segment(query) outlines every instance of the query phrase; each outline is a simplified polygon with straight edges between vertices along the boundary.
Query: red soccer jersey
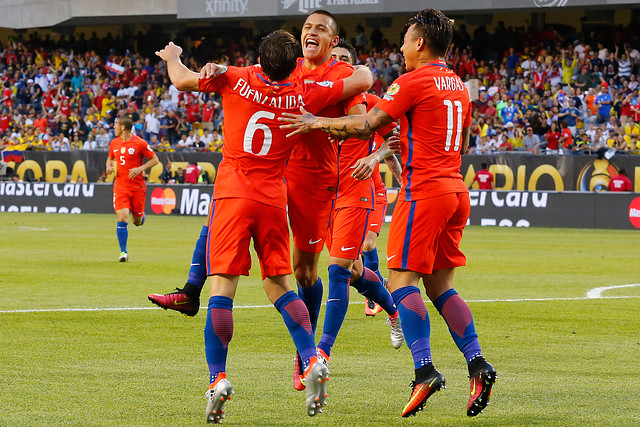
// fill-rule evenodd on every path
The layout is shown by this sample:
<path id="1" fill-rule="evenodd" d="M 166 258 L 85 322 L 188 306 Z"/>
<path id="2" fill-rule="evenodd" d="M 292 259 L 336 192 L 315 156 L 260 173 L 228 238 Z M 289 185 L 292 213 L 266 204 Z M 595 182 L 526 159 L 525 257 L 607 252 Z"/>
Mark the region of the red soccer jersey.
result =
<path id="1" fill-rule="evenodd" d="M 190 164 L 186 169 L 185 172 L 185 176 L 184 180 L 185 184 L 189 183 L 192 184 L 197 184 L 200 173 L 199 169 L 197 165 Z"/>
<path id="2" fill-rule="evenodd" d="M 462 130 L 471 125 L 471 113 L 469 95 L 465 86 L 459 77 L 442 62 L 438 61 L 423 66 L 398 78 L 389 88 L 383 98 L 375 107 L 385 112 L 395 119 L 400 119 L 400 134 L 403 170 L 403 183 L 400 198 L 409 201 L 428 198 L 454 192 L 468 192 L 459 170 L 461 166 Z"/>
<path id="3" fill-rule="evenodd" d="M 133 189 L 145 189 L 143 174 L 141 174 L 132 179 L 128 177 L 130 169 L 144 165 L 145 159 L 150 159 L 154 157 L 154 152 L 146 141 L 137 136 L 133 135 L 127 142 L 118 137 L 111 141 L 109 151 L 109 158 L 116 160 L 116 177 L 114 183 L 114 189 L 126 190 Z"/>
<path id="4" fill-rule="evenodd" d="M 299 83 L 288 80 L 273 84 L 263 75 L 260 66 L 252 67 L 228 67 L 227 71 L 215 78 L 202 79 L 198 82 L 200 91 L 209 93 L 214 92 L 222 95 L 222 106 L 225 113 L 223 159 L 220 163 L 214 187 L 214 199 L 247 198 L 284 209 L 286 205 L 286 188 L 283 178 L 285 168 L 295 144 L 307 140 L 309 136 L 287 138 L 288 130 L 279 128 L 283 123 L 277 120 L 282 112 L 298 113 L 301 105 L 310 112 L 317 113 L 324 105 L 337 103 L 343 91 L 343 81 L 310 83 Z M 319 143 L 331 146 L 326 138 Z"/>
<path id="5" fill-rule="evenodd" d="M 609 191 L 618 192 L 632 191 L 632 183 L 629 178 L 623 175 L 618 175 L 610 179 L 608 186 Z"/>
<path id="6" fill-rule="evenodd" d="M 492 190 L 492 185 L 494 178 L 493 174 L 486 170 L 480 170 L 475 175 L 472 182 L 477 180 L 478 184 L 478 188 L 481 190 Z"/>
<path id="7" fill-rule="evenodd" d="M 326 189 L 330 187 L 335 189 L 337 182 L 337 154 L 338 148 L 337 144 L 328 143 L 328 135 L 321 131 L 314 131 L 305 134 L 301 144 L 297 145 L 294 149 L 287 167 L 287 175 L 305 176 L 314 175 L 314 186 Z M 347 64 L 332 58 L 313 70 L 306 67 L 303 58 L 298 58 L 298 65 L 291 76 L 292 80 L 308 83 L 312 82 L 335 81 L 348 77 L 353 73 L 353 68 Z M 338 103 L 331 103 L 327 101 L 324 104 L 325 108 L 317 114 L 320 116 L 327 117 L 341 117 L 347 114 L 348 110 L 353 106 L 365 102 L 361 96 L 356 96 Z"/>

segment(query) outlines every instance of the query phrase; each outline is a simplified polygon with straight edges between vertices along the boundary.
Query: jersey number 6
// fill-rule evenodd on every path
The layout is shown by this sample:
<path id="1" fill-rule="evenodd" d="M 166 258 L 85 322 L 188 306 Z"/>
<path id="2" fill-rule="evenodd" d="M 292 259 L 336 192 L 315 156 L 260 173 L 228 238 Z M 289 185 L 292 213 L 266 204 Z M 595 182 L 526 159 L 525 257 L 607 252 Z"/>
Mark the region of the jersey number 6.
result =
<path id="1" fill-rule="evenodd" d="M 445 146 L 445 151 L 450 151 L 452 138 L 454 129 L 454 106 L 457 111 L 456 129 L 455 141 L 454 144 L 453 151 L 459 151 L 460 149 L 462 126 L 462 103 L 458 100 L 453 101 L 449 100 L 442 101 L 447 108 L 447 134 Z"/>
<path id="2" fill-rule="evenodd" d="M 258 123 L 258 120 L 265 118 L 270 120 L 275 118 L 275 113 L 264 111 L 259 111 L 253 114 L 248 123 L 244 135 L 243 144 L 243 148 L 245 152 L 262 156 L 266 155 L 269 151 L 272 143 L 272 133 L 270 128 L 266 125 L 262 123 Z M 258 130 L 262 131 L 264 135 L 262 147 L 258 153 L 253 153 L 253 139 L 254 135 Z"/>

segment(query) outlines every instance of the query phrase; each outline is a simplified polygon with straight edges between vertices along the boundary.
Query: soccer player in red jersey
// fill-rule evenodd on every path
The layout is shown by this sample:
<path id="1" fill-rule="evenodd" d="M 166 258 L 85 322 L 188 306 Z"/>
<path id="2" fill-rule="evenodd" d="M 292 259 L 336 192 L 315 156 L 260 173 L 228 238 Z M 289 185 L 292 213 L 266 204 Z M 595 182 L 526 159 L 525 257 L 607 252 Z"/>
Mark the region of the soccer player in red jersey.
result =
<path id="1" fill-rule="evenodd" d="M 199 75 L 188 70 L 179 60 L 181 49 L 171 43 L 157 54 L 167 61 L 170 79 L 176 87 L 182 90 L 220 93 L 225 114 L 223 157 L 215 181 L 213 202 L 208 222 L 207 251 L 207 273 L 211 278 L 211 294 L 205 330 L 205 345 L 210 374 L 209 402 L 206 413 L 208 422 L 220 422 L 224 403 L 234 393 L 225 371 L 228 347 L 233 331 L 232 307 L 239 276 L 249 274 L 250 264 L 249 244 L 252 238 L 261 265 L 264 288 L 269 298 L 281 314 L 300 355 L 307 384 L 307 413 L 312 416 L 320 412 L 326 400 L 326 384 L 328 369 L 321 363 L 316 362 L 316 350 L 308 312 L 302 301 L 291 289 L 288 276 L 291 272 L 288 228 L 286 218 L 287 193 L 283 178 L 286 165 L 297 140 L 289 141 L 275 119 L 283 112 L 293 112 L 303 105 L 318 111 L 327 103 L 334 103 L 367 89 L 372 80 L 365 70 L 344 80 L 303 83 L 294 82 L 288 78 L 296 65 L 295 59 L 301 45 L 288 33 L 280 30 L 264 38 L 258 50 L 260 66 L 243 68 L 225 67 L 214 77 L 199 80 Z"/>
<path id="2" fill-rule="evenodd" d="M 495 189 L 495 185 L 493 173 L 489 172 L 487 163 L 481 163 L 481 169 L 475 175 L 471 183 L 478 182 L 478 189 L 483 190 L 490 190 Z"/>
<path id="3" fill-rule="evenodd" d="M 321 129 L 339 137 L 356 135 L 365 136 L 396 119 L 400 119 L 403 178 L 403 186 L 391 223 L 387 254 L 390 276 L 388 285 L 401 316 L 404 335 L 413 357 L 416 377 L 410 399 L 402 412 L 402 416 L 414 415 L 432 394 L 444 387 L 445 379 L 432 365 L 429 339 L 430 329 L 428 315 L 417 285 L 421 277 L 427 294 L 447 323 L 453 338 L 467 361 L 471 382 L 471 392 L 467 407 L 467 416 L 476 416 L 487 406 L 496 374 L 494 368 L 482 356 L 470 309 L 452 287 L 455 268 L 466 264 L 466 259 L 459 246 L 463 230 L 469 215 L 470 204 L 467 189 L 460 174 L 461 156 L 469 146 L 470 104 L 468 92 L 459 77 L 447 68 L 443 59 L 453 36 L 453 24 L 442 12 L 427 8 L 409 20 L 402 48 L 408 73 L 401 76 L 392 84 L 381 101 L 365 115 L 335 119 L 313 116 L 302 109 L 303 115 L 293 115 L 284 121 L 294 122 L 284 128 L 297 128 L 290 136 L 304 131 Z"/>
<path id="4" fill-rule="evenodd" d="M 361 180 L 353 176 L 358 160 L 370 154 L 374 144 L 374 137 L 366 141 L 352 138 L 341 142 L 338 148 L 338 170 L 339 176 L 337 190 L 326 239 L 327 246 L 330 254 L 328 262 L 329 280 L 329 294 L 322 336 L 318 345 L 318 353 L 327 361 L 347 310 L 349 285 L 353 286 L 363 296 L 379 303 L 389 316 L 387 323 L 391 326 L 391 341 L 394 348 L 399 348 L 404 341 L 397 310 L 389 293 L 382 284 L 382 279 L 371 270 L 364 267 L 360 256 L 369 225 L 369 218 L 375 206 L 373 180 L 369 178 Z M 345 41 L 341 39 L 336 47 L 332 48 L 332 57 L 353 65 L 356 59 L 355 50 Z M 379 133 L 392 135 L 395 123 Z"/>
<path id="5" fill-rule="evenodd" d="M 145 213 L 146 186 L 143 176 L 143 172 L 155 166 L 159 161 L 157 156 L 146 141 L 130 132 L 134 124 L 129 116 L 119 116 L 116 121 L 114 127 L 116 138 L 110 144 L 108 157 L 106 163 L 106 173 L 111 174 L 115 169 L 116 173 L 113 189 L 113 205 L 118 218 L 117 229 L 117 235 L 121 251 L 119 261 L 124 262 L 128 261 L 128 254 L 127 250 L 129 211 L 132 215 L 134 225 L 140 226 L 144 223 Z"/>

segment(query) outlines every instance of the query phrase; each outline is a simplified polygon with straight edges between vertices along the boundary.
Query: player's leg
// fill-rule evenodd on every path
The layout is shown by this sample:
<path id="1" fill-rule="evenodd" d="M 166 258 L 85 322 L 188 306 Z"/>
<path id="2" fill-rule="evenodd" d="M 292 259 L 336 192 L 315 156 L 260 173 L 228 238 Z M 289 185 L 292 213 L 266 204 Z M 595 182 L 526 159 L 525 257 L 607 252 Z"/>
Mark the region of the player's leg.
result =
<path id="1" fill-rule="evenodd" d="M 434 259 L 437 246 L 438 229 L 443 227 L 445 220 L 442 213 L 436 214 L 431 204 L 423 200 L 410 202 L 400 200 L 396 207 L 390 228 L 387 251 L 388 264 L 390 271 L 388 286 L 399 313 L 406 343 L 410 350 L 414 361 L 415 377 L 411 396 L 402 413 L 404 417 L 415 414 L 432 394 L 444 387 L 444 377 L 434 368 L 431 358 L 429 317 L 418 287 L 418 283 L 423 271 L 429 272 Z"/>
<path id="2" fill-rule="evenodd" d="M 210 373 L 210 386 L 206 396 L 208 400 L 206 415 L 208 422 L 219 422 L 223 414 L 223 406 L 233 392 L 231 385 L 226 378 L 226 362 L 229 342 L 233 334 L 233 318 L 232 314 L 233 302 L 239 275 L 248 275 L 251 264 L 250 247 L 252 219 L 248 217 L 247 211 L 254 206 L 248 207 L 245 199 L 224 199 L 216 201 L 216 208 L 211 218 L 210 229 L 217 229 L 218 233 L 208 235 L 207 274 L 211 277 L 211 290 L 205 327 L 205 347 Z"/>
<path id="3" fill-rule="evenodd" d="M 422 276 L 427 294 L 440 314 L 448 325 L 452 337 L 468 364 L 469 375 L 471 379 L 471 393 L 467 408 L 467 415 L 472 416 L 479 414 L 488 404 L 492 386 L 496 378 L 495 370 L 484 358 L 479 344 L 471 310 L 466 303 L 458 294 L 453 287 L 453 280 L 456 267 L 466 265 L 466 259 L 459 246 L 469 213 L 469 199 L 467 193 L 459 193 L 457 197 L 457 209 L 447 223 L 438 240 L 438 247 L 434 263 L 434 271 L 430 274 Z"/>
<path id="4" fill-rule="evenodd" d="M 307 391 L 306 395 L 307 413 L 312 416 L 320 412 L 326 401 L 326 383 L 329 370 L 317 362 L 314 335 L 311 325 L 307 308 L 304 303 L 296 293 L 292 291 L 289 280 L 289 276 L 292 271 L 290 262 L 289 231 L 286 219 L 286 212 L 282 209 L 253 202 L 257 206 L 253 209 L 255 217 L 252 229 L 256 253 L 260 261 L 263 278 L 263 286 L 268 297 L 282 316 L 285 324 L 294 343 L 301 361 L 302 379 L 306 384 Z"/>
<path id="5" fill-rule="evenodd" d="M 128 253 L 127 249 L 128 235 L 129 209 L 128 204 L 126 207 L 122 207 L 116 210 L 117 220 L 117 225 L 116 232 L 120 250 L 119 262 L 124 262 L 128 261 Z M 125 203 L 121 203 L 121 205 L 125 205 Z"/>
<path id="6" fill-rule="evenodd" d="M 131 198 L 131 207 L 130 209 L 132 217 L 132 221 L 135 226 L 140 226 L 144 224 L 146 216 L 145 215 L 145 208 L 146 190 L 140 190 L 132 193 Z"/>
<path id="7" fill-rule="evenodd" d="M 176 310 L 188 316 L 195 316 L 199 310 L 200 300 L 200 295 L 207 277 L 206 270 L 206 246 L 209 224 L 215 205 L 215 201 L 212 201 L 209 207 L 209 215 L 205 223 L 202 228 L 194 248 L 187 280 L 183 288 L 176 288 L 176 291 L 166 294 L 152 294 L 148 295 L 148 299 L 155 304 L 163 308 Z"/>
<path id="8" fill-rule="evenodd" d="M 206 394 L 207 404 L 205 415 L 208 422 L 219 423 L 224 416 L 224 406 L 234 392 L 230 382 L 226 377 L 226 364 L 228 352 L 228 344 L 232 338 L 234 325 L 232 311 L 234 298 L 239 276 L 218 274 L 211 277 L 211 290 L 204 332 L 206 358 L 210 374 L 210 384 Z"/>
<path id="9" fill-rule="evenodd" d="M 379 270 L 379 259 L 377 247 L 377 241 L 385 217 L 387 204 L 386 201 L 386 191 L 382 192 L 375 191 L 375 209 L 370 213 L 369 222 L 369 226 L 363 246 L 362 255 L 364 266 L 374 272 L 379 278 L 384 285 L 386 281 L 382 276 Z M 365 315 L 370 316 L 374 316 L 382 310 L 382 307 L 371 300 L 367 299 L 365 305 Z"/>

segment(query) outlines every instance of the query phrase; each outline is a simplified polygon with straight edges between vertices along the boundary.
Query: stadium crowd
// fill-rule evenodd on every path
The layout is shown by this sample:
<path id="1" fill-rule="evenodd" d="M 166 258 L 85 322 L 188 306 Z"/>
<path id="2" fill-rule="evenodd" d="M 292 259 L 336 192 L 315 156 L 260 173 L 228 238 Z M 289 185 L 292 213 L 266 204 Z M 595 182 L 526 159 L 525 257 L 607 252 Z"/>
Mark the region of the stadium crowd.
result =
<path id="1" fill-rule="evenodd" d="M 484 154 L 513 151 L 556 154 L 605 153 L 640 153 L 640 100 L 639 93 L 640 51 L 631 45 L 631 32 L 617 27 L 597 35 L 597 44 L 587 44 L 594 37 L 564 38 L 554 31 L 535 32 L 509 28 L 499 23 L 492 34 L 480 26 L 471 37 L 463 24 L 458 30 L 447 58 L 448 65 L 479 94 L 474 104 L 470 153 Z M 32 32 L 27 41 L 19 36 L 0 48 L 0 66 L 2 93 L 0 112 L 0 150 L 16 151 L 29 150 L 106 150 L 113 136 L 112 123 L 119 114 L 128 113 L 134 120 L 134 132 L 149 141 L 156 151 L 219 151 L 222 146 L 223 113 L 219 97 L 202 94 L 181 94 L 170 82 L 163 62 L 144 49 L 136 49 L 131 39 L 127 42 L 116 37 L 63 38 L 56 42 Z M 359 61 L 369 67 L 374 75 L 373 94 L 382 95 L 394 80 L 405 71 L 403 57 L 397 45 L 388 41 L 378 28 L 367 35 L 364 28 L 359 25 L 352 40 L 359 53 Z M 256 51 L 250 37 L 239 40 L 219 39 L 214 43 L 199 42 L 186 62 L 191 69 L 198 70 L 210 58 L 227 65 L 248 66 L 257 63 Z M 138 45 L 148 47 L 151 41 L 138 36 Z"/>

